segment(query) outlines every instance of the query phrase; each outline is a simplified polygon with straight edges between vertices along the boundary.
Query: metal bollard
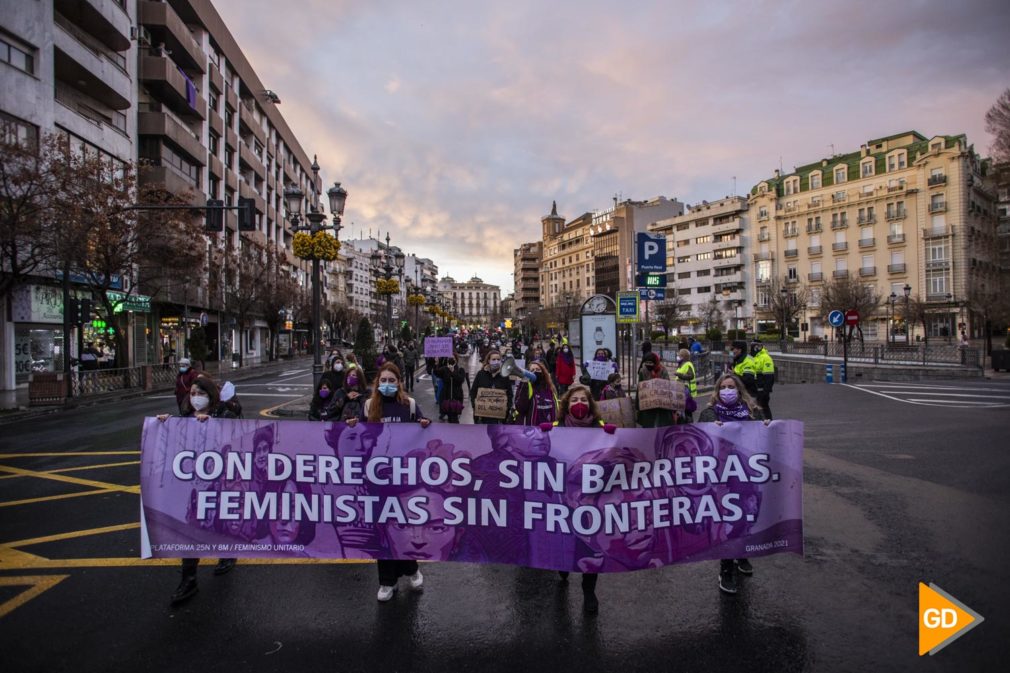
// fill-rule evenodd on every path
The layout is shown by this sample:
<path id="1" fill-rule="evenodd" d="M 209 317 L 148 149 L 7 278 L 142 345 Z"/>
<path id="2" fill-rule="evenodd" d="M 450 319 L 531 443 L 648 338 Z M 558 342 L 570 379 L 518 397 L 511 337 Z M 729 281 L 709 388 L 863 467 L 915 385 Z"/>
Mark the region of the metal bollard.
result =
<path id="1" fill-rule="evenodd" d="M 830 364 L 826 364 L 825 367 L 826 371 L 825 376 L 825 382 L 829 384 L 833 384 L 833 373 L 834 365 Z"/>
<path id="2" fill-rule="evenodd" d="M 846 364 L 842 363 L 840 366 L 840 382 L 846 385 L 847 381 L 847 371 Z"/>

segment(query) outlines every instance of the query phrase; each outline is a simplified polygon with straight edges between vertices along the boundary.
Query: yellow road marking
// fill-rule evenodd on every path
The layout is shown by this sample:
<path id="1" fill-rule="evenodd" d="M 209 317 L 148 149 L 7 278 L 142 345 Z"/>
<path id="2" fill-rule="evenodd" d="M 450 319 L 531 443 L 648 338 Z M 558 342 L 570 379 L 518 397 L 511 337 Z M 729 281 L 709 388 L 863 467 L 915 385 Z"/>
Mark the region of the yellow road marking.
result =
<path id="1" fill-rule="evenodd" d="M 102 490 L 95 490 L 33 498 L 11 501 L 0 501 L 0 507 L 10 507 L 72 498 L 102 494 L 115 493 L 115 491 L 104 489 Z"/>
<path id="2" fill-rule="evenodd" d="M 41 576 L 0 577 L 0 586 L 29 586 L 29 589 L 0 604 L 0 619 L 34 598 L 55 586 L 70 575 L 43 575 Z"/>
<path id="3" fill-rule="evenodd" d="M 40 471 L 40 473 L 49 474 L 66 473 L 68 472 L 89 470 L 132 465 L 139 465 L 141 461 L 126 461 L 124 462 L 119 462 L 94 465 L 81 466 Z M 20 478 L 27 475 L 15 474 L 0 475 L 0 480 L 7 479 Z"/>
<path id="4" fill-rule="evenodd" d="M 140 528 L 139 522 L 128 523 L 104 527 L 74 531 L 63 533 L 11 542 L 0 543 L 0 552 L 5 548 L 16 548 L 75 538 L 134 529 Z"/>
<path id="5" fill-rule="evenodd" d="M 93 480 L 83 479 L 75 477 L 54 474 L 0 465 L 0 472 L 24 476 L 29 476 L 37 478 L 81 485 L 107 490 L 112 490 L 130 493 L 139 494 L 140 490 L 139 485 L 135 486 L 127 486 Z"/>
<path id="6" fill-rule="evenodd" d="M 85 451 L 83 452 L 46 452 L 24 453 L 4 453 L 0 454 L 0 459 L 27 457 L 49 457 L 72 456 L 89 456 L 93 455 L 97 456 L 120 455 L 140 455 L 140 451 Z"/>

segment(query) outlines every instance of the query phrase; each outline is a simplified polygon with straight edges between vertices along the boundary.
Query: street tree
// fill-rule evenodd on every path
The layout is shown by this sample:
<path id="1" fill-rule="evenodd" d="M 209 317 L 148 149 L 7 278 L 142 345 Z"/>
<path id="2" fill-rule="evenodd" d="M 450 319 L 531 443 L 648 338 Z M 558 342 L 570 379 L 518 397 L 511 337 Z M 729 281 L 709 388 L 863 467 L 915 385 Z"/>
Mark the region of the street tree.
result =
<path id="1" fill-rule="evenodd" d="M 263 316 L 263 306 L 268 301 L 275 284 L 275 277 L 285 262 L 284 253 L 273 246 L 269 246 L 251 237 L 245 237 L 241 240 L 234 264 L 228 266 L 225 275 L 225 299 L 227 311 L 235 318 L 242 340 L 242 332 L 250 327 L 252 319 L 256 316 Z M 239 355 L 238 365 L 242 365 L 244 348 L 240 342 L 236 350 Z"/>
<path id="2" fill-rule="evenodd" d="M 375 348 L 374 333 L 372 326 L 367 318 L 362 317 L 358 325 L 353 349 L 359 364 L 367 375 L 371 375 L 377 357 Z"/>
<path id="3" fill-rule="evenodd" d="M 709 300 L 696 306 L 695 311 L 695 315 L 701 324 L 707 336 L 711 333 L 718 329 L 721 337 L 721 326 L 723 322 L 723 312 L 718 297 L 713 295 Z"/>
<path id="4" fill-rule="evenodd" d="M 884 297 L 876 292 L 876 284 L 866 284 L 855 278 L 834 278 L 823 286 L 821 296 L 821 307 L 826 314 L 835 309 L 844 312 L 848 310 L 855 310 L 859 313 L 861 321 L 865 319 L 872 319 L 884 304 Z M 856 328 L 861 344 L 864 340 L 860 323 Z M 851 328 L 847 331 L 846 338 L 851 340 L 852 332 Z"/>
<path id="5" fill-rule="evenodd" d="M 661 325 L 664 335 L 664 340 L 668 340 L 670 330 L 683 324 L 686 320 L 689 314 L 689 308 L 683 297 L 678 294 L 674 288 L 667 299 L 659 304 L 656 310 L 656 321 Z"/>
<path id="6" fill-rule="evenodd" d="M 994 161 L 998 164 L 1010 162 L 1010 87 L 1000 95 L 985 116 L 985 124 L 986 130 L 993 138 L 993 143 L 991 147 L 991 154 Z"/>
<path id="7" fill-rule="evenodd" d="M 909 343 L 911 343 L 912 331 L 912 326 L 921 326 L 923 333 L 924 344 L 928 345 L 928 322 L 931 311 L 931 305 L 920 295 L 916 294 L 908 297 L 901 308 L 901 314 L 907 326 L 907 336 Z"/>
<path id="8" fill-rule="evenodd" d="M 256 306 L 257 313 L 261 315 L 266 323 L 270 334 L 269 357 L 271 361 L 276 359 L 280 332 L 283 326 L 287 310 L 298 300 L 300 289 L 296 281 L 285 267 L 283 253 L 278 254 L 275 243 L 268 247 L 266 255 L 266 264 L 274 268 L 266 269 L 267 275 Z"/>

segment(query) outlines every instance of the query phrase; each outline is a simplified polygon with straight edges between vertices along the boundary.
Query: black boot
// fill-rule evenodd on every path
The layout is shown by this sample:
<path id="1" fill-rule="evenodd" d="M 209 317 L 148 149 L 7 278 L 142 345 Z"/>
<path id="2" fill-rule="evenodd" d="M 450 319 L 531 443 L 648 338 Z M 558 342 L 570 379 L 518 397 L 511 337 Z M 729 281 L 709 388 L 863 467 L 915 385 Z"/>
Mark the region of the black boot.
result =
<path id="1" fill-rule="evenodd" d="M 231 571 L 236 566 L 236 559 L 232 558 L 227 559 L 222 557 L 217 564 L 213 572 L 216 575 L 224 575 Z"/>
<path id="2" fill-rule="evenodd" d="M 565 571 L 559 571 L 560 580 L 559 580 L 561 584 L 566 585 L 568 582 L 569 572 Z"/>
<path id="3" fill-rule="evenodd" d="M 180 583 L 171 598 L 171 605 L 174 606 L 181 604 L 193 596 L 198 592 L 197 579 L 195 574 L 184 574 Z"/>
<path id="4" fill-rule="evenodd" d="M 719 589 L 725 593 L 733 595 L 737 593 L 738 589 L 736 570 L 736 566 L 734 560 L 721 560 L 719 579 Z"/>

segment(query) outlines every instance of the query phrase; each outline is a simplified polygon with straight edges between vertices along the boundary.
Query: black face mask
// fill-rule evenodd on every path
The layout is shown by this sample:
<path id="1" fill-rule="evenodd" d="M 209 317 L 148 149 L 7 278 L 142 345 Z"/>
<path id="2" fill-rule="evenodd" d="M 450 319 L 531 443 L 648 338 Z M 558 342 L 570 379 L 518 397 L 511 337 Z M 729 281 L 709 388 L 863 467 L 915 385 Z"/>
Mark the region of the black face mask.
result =
<path id="1" fill-rule="evenodd" d="M 545 381 L 545 377 L 543 372 L 539 371 L 535 373 L 535 381 L 537 385 L 541 384 Z"/>

